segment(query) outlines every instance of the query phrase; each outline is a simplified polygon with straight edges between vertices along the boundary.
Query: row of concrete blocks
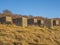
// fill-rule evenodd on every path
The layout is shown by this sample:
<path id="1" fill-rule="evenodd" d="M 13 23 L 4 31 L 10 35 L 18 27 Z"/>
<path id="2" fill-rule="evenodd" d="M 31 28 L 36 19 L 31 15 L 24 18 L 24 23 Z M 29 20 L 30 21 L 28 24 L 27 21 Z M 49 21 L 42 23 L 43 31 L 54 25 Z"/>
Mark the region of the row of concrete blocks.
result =
<path id="1" fill-rule="evenodd" d="M 50 19 L 38 17 L 29 17 L 21 16 L 23 17 L 18 17 L 14 16 L 16 17 L 12 16 L 8 16 L 7 15 L 0 17 L 0 23 L 2 24 L 6 23 L 4 24 L 14 24 L 18 26 L 26 27 L 30 25 L 31 27 L 31 25 L 43 27 L 52 28 L 55 26 L 60 26 L 60 19 L 56 18 Z"/>

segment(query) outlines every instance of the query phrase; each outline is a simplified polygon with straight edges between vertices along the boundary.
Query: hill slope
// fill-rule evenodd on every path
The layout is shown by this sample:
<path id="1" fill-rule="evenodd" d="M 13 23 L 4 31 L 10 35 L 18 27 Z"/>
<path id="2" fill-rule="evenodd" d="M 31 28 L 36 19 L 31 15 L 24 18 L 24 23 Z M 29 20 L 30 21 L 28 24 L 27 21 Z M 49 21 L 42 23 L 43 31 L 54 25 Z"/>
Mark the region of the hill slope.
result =
<path id="1" fill-rule="evenodd" d="M 53 29 L 41 28 L 37 26 L 32 26 L 26 27 L 24 28 L 13 25 L 9 25 L 5 26 L 7 25 L 1 25 L 0 23 L 0 45 L 60 45 L 60 27 L 57 28 L 59 29 L 55 28 Z"/>

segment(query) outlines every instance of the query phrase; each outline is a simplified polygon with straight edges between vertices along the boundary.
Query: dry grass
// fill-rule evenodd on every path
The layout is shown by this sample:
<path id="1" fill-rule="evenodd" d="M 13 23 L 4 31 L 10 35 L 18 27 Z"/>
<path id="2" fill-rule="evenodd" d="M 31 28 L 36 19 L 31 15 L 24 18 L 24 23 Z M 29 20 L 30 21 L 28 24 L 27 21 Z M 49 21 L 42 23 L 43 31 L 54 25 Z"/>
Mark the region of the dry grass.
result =
<path id="1" fill-rule="evenodd" d="M 31 26 L 23 28 L 23 27 L 12 25 L 4 25 L 0 24 L 0 45 L 60 45 L 60 27 L 58 27 L 58 30 L 55 26 L 53 29 L 44 28 L 41 28 L 37 26 Z"/>

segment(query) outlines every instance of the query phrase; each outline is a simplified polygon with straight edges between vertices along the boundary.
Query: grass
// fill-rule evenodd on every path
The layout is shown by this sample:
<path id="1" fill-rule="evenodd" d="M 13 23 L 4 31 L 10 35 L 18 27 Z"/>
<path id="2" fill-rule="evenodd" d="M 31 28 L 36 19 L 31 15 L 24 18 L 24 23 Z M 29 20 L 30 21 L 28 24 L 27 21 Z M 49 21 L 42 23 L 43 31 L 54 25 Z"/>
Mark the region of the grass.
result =
<path id="1" fill-rule="evenodd" d="M 32 26 L 24 27 L 13 25 L 4 25 L 0 24 L 0 45 L 56 45 L 60 44 L 60 41 L 58 41 L 60 38 L 60 28 L 59 26 L 57 30 L 57 27 L 54 27 L 54 29 L 43 28 L 36 26 Z"/>

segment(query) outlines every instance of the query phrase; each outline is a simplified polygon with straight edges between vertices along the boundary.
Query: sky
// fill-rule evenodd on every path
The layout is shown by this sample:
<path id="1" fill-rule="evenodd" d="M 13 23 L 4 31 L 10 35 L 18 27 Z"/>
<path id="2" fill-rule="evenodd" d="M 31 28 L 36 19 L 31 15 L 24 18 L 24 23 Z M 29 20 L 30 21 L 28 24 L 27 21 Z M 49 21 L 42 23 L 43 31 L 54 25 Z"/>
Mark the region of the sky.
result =
<path id="1" fill-rule="evenodd" d="M 20 14 L 30 16 L 28 15 L 36 16 L 40 16 L 50 18 L 60 18 L 60 0 L 0 0 L 0 13 L 4 12 L 2 11 L 8 9 L 10 11 L 15 14 Z"/>

